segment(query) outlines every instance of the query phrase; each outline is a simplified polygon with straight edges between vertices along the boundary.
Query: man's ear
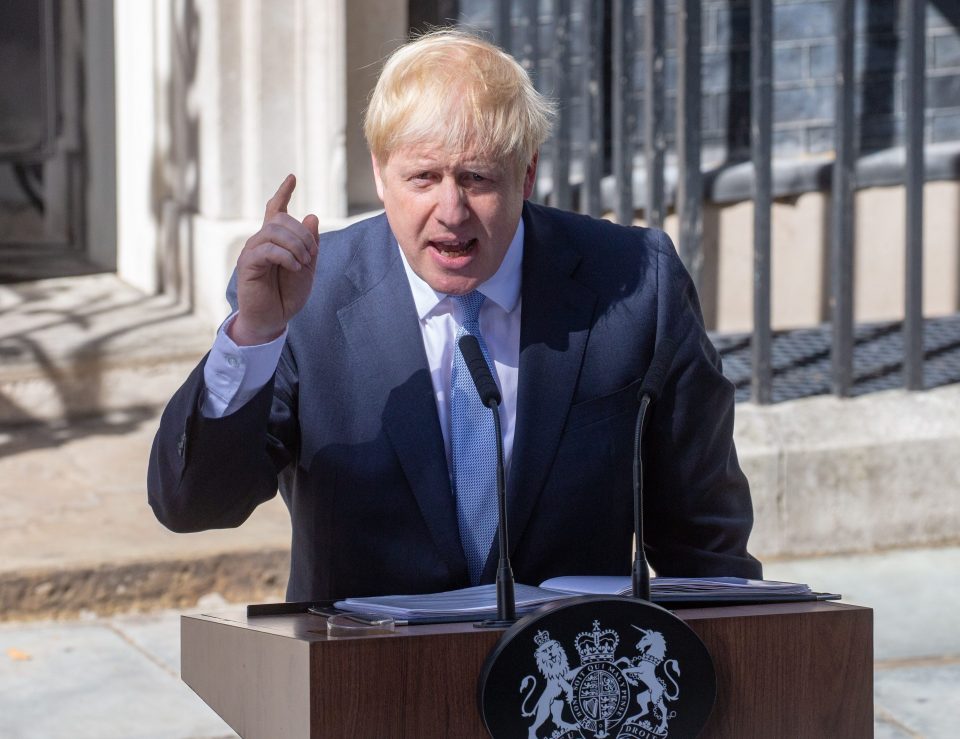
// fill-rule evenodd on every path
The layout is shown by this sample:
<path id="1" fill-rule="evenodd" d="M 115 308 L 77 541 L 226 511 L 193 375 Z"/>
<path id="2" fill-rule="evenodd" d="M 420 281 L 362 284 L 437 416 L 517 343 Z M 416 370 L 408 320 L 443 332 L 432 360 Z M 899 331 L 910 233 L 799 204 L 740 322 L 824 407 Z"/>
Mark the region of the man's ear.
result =
<path id="1" fill-rule="evenodd" d="M 384 186 L 380 166 L 377 157 L 371 153 L 371 158 L 374 177 L 377 193 L 379 198 L 383 203 L 384 199 Z"/>
<path id="2" fill-rule="evenodd" d="M 539 152 L 537 150 L 534 154 L 530 162 L 527 166 L 524 174 L 523 187 L 523 197 L 526 201 L 532 194 L 536 178 L 536 174 L 538 162 Z"/>

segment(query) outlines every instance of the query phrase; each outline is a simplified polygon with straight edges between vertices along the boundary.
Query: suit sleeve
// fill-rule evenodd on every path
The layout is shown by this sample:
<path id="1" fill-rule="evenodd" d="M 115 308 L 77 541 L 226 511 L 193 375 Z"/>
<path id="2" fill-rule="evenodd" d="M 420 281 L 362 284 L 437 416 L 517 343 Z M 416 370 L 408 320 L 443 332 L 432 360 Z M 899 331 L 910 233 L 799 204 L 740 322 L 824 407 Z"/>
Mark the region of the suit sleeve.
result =
<path id="1" fill-rule="evenodd" d="M 204 391 L 204 359 L 173 397 L 163 413 L 151 452 L 148 471 L 148 500 L 158 520 L 172 531 L 187 532 L 240 526 L 258 505 L 273 497 L 277 492 L 279 472 L 295 457 L 298 441 L 295 411 L 296 383 L 289 352 L 285 350 L 275 375 L 252 399 L 235 412 L 221 418 L 205 418 L 199 409 Z"/>
<path id="2" fill-rule="evenodd" d="M 279 473 L 296 457 L 299 443 L 296 403 L 299 385 L 295 360 L 286 344 L 272 378 L 254 396 L 235 411 L 219 418 L 206 418 L 200 409 L 205 395 L 204 369 L 210 354 L 201 361 L 164 409 L 151 452 L 148 470 L 148 500 L 158 520 L 169 529 L 180 533 L 240 526 L 256 507 L 277 494 Z M 226 298 L 233 313 L 238 310 L 237 277 L 235 270 L 227 287 Z"/>
<path id="3" fill-rule="evenodd" d="M 653 405 L 645 439 L 648 446 L 645 454 L 647 494 L 645 498 L 646 544 L 650 561 L 657 574 L 681 576 L 735 576 L 761 578 L 761 566 L 746 550 L 753 519 L 749 485 L 739 465 L 733 439 L 734 386 L 723 376 L 720 357 L 707 336 L 695 287 L 665 234 L 658 258 L 658 292 L 657 341 L 668 337 L 677 342 L 679 348 L 667 376 L 661 398 Z"/>

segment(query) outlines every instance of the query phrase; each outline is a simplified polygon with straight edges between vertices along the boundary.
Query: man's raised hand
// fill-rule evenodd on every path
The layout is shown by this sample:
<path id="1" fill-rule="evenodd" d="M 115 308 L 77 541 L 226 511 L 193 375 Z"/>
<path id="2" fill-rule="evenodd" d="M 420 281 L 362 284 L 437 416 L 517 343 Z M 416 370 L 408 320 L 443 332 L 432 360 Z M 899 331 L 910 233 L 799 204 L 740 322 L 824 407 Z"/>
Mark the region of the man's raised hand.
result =
<path id="1" fill-rule="evenodd" d="M 297 182 L 293 174 L 286 177 L 273 197 L 267 202 L 262 228 L 247 240 L 237 262 L 238 315 L 230 327 L 229 335 L 237 345 L 265 344 L 280 335 L 289 321 L 305 304 L 312 286 L 317 259 L 319 219 L 311 213 L 302 222 L 287 213 L 287 207 Z"/>

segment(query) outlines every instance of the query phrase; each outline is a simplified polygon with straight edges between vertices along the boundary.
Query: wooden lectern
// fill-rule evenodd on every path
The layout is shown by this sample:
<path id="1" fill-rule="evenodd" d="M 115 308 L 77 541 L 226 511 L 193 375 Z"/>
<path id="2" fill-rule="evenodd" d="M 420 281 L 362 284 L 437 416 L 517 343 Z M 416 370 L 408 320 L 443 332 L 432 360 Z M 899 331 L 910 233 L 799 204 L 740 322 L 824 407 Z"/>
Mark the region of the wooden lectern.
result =
<path id="1" fill-rule="evenodd" d="M 184 616 L 181 621 L 182 679 L 245 739 L 344 737 L 402 739 L 487 737 L 477 706 L 477 680 L 481 666 L 502 632 L 476 629 L 470 623 L 398 627 L 393 635 L 327 638 L 323 617 L 303 614 L 249 618 L 239 610 L 207 615 Z M 718 699 L 702 736 L 732 738 L 873 737 L 872 609 L 834 602 L 807 602 L 771 605 L 686 609 L 675 612 L 698 634 L 712 655 L 717 673 Z"/>

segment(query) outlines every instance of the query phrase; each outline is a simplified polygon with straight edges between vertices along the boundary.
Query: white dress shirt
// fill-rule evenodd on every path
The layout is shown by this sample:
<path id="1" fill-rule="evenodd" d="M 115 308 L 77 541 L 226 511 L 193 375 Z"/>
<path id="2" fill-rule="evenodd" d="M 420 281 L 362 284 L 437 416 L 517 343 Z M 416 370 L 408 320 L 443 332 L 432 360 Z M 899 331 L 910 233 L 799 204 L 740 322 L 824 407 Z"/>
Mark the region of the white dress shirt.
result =
<path id="1" fill-rule="evenodd" d="M 506 471 L 510 469 L 516 420 L 520 338 L 521 284 L 524 227 L 521 219 L 498 271 L 477 288 L 486 297 L 479 315 L 480 328 L 494 366 L 494 376 L 502 395 L 501 415 Z M 206 390 L 202 410 L 204 417 L 221 418 L 241 408 L 269 381 L 276 369 L 286 338 L 286 332 L 270 343 L 254 346 L 237 346 L 226 331 L 235 317 L 235 313 L 221 325 L 204 369 Z M 414 272 L 400 249 L 402 260 L 414 300 L 432 381 L 448 464 L 450 460 L 449 395 L 456 334 L 462 322 L 459 308 L 450 296 L 435 291 Z"/>

